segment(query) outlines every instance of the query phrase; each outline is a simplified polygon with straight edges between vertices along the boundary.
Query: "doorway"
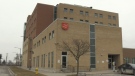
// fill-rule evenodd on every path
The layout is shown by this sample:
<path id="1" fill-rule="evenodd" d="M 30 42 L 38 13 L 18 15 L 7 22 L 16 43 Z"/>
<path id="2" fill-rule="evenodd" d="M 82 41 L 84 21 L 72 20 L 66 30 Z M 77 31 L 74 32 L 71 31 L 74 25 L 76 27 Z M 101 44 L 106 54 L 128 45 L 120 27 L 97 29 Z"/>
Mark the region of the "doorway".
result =
<path id="1" fill-rule="evenodd" d="M 62 68 L 67 68 L 67 52 L 62 52 L 61 60 L 62 62 L 61 61 Z"/>

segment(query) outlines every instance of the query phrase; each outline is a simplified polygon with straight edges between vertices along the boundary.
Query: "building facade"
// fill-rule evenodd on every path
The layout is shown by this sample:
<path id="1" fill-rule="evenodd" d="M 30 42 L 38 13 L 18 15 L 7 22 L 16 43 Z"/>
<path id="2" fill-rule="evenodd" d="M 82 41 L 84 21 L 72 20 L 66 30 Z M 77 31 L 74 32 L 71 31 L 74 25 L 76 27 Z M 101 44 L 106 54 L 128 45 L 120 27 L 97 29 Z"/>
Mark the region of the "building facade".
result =
<path id="1" fill-rule="evenodd" d="M 80 59 L 80 67 L 79 67 L 81 71 L 89 71 L 90 68 L 97 70 L 104 70 L 111 69 L 112 67 L 112 62 L 115 61 L 117 66 L 123 63 L 122 34 L 121 27 L 119 27 L 119 24 L 118 13 L 109 12 L 100 10 L 94 9 L 91 7 L 86 7 L 78 5 L 73 5 L 60 3 L 59 5 L 53 6 L 53 11 L 54 11 L 52 15 L 53 16 L 51 24 L 48 24 L 48 27 L 47 27 L 35 37 L 32 40 L 31 50 L 35 53 L 33 54 L 29 53 L 31 55 L 29 59 L 31 60 L 30 66 L 53 70 L 58 71 L 62 69 L 67 69 L 71 71 L 76 71 L 76 61 L 72 55 L 68 52 L 60 51 L 57 45 L 55 44 L 60 44 L 64 41 L 68 41 L 69 42 L 73 39 L 79 39 L 87 41 L 90 43 L 90 50 L 87 54 L 82 56 Z M 40 15 L 36 17 L 40 18 Z M 27 64 L 23 64 L 24 67 Z M 25 41 L 27 42 L 25 39 L 24 44 L 25 45 Z M 26 54 L 22 55 L 25 56 L 25 55 Z M 62 27 L 64 26 L 65 28 Z"/>

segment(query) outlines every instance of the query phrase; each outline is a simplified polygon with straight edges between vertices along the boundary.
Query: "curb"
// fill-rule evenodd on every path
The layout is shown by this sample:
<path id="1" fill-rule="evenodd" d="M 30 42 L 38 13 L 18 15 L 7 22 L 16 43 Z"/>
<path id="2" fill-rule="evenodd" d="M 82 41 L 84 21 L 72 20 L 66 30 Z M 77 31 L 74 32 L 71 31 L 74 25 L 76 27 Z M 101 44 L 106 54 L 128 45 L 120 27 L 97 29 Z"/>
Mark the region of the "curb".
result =
<path id="1" fill-rule="evenodd" d="M 8 70 L 11 76 L 17 76 L 17 74 L 15 74 L 8 66 Z"/>

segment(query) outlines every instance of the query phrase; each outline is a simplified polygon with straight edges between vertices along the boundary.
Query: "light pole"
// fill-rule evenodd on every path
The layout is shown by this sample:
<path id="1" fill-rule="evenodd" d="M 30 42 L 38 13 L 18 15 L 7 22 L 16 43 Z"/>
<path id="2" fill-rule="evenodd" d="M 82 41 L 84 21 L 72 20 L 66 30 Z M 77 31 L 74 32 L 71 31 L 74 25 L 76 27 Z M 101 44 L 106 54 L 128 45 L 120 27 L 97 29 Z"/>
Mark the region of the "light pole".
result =
<path id="1" fill-rule="evenodd" d="M 21 48 L 15 47 L 13 48 L 17 48 L 20 49 L 20 67 L 21 65 Z"/>

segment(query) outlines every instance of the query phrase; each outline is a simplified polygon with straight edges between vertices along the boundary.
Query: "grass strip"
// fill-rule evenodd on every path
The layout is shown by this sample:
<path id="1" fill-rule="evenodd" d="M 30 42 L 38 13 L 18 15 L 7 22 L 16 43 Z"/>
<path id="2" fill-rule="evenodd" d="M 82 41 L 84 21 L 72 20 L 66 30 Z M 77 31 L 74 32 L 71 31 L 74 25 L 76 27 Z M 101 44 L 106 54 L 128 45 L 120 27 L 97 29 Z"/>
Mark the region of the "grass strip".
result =
<path id="1" fill-rule="evenodd" d="M 13 66 L 10 66 L 10 68 L 16 75 L 17 73 L 17 76 L 45 76 L 47 75 L 39 74 L 39 73 L 36 75 L 35 72 L 34 72 L 27 70 L 17 67 Z"/>

